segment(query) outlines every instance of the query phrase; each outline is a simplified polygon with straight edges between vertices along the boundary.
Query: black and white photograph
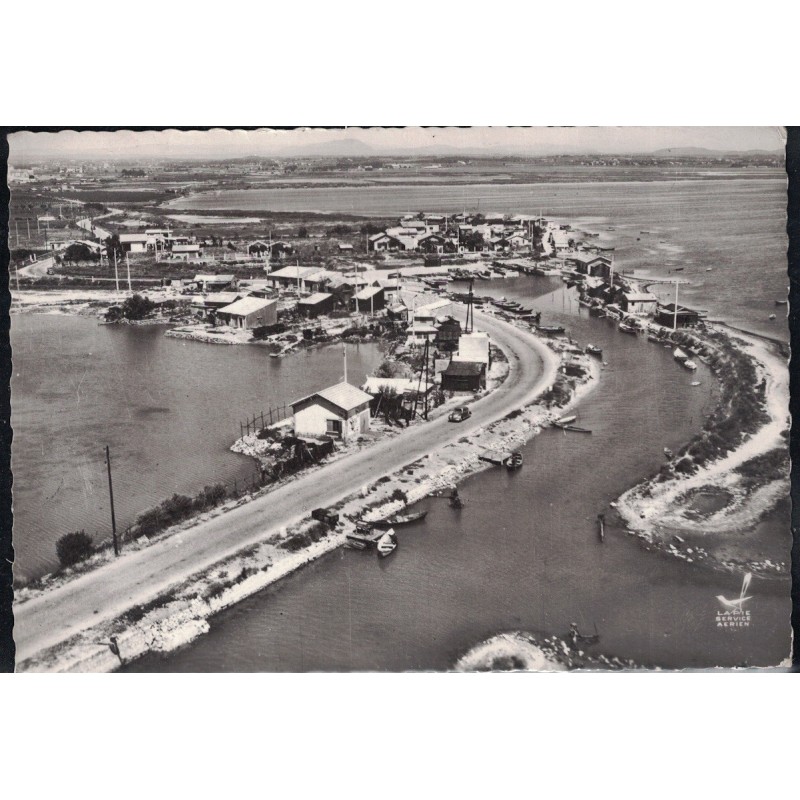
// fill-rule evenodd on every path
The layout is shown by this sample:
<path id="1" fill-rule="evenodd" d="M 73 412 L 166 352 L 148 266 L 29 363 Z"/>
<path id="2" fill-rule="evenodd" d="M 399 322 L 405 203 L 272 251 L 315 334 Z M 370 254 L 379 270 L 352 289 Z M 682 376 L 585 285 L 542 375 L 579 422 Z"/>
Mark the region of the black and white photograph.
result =
<path id="1" fill-rule="evenodd" d="M 790 669 L 792 656 L 786 130 L 780 127 L 413 127 L 18 130 L 7 134 L 13 505 L 13 635 L 17 673 L 544 672 Z"/>

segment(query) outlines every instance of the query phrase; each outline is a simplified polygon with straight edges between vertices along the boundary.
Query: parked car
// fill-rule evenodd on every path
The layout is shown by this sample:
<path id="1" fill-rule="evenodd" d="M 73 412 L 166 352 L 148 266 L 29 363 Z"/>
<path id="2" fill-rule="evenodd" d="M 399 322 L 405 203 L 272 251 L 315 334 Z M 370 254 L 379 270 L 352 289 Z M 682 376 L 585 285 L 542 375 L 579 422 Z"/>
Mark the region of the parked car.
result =
<path id="1" fill-rule="evenodd" d="M 471 412 L 468 407 L 458 407 L 451 412 L 448 418 L 450 422 L 461 422 L 467 419 L 471 416 Z"/>

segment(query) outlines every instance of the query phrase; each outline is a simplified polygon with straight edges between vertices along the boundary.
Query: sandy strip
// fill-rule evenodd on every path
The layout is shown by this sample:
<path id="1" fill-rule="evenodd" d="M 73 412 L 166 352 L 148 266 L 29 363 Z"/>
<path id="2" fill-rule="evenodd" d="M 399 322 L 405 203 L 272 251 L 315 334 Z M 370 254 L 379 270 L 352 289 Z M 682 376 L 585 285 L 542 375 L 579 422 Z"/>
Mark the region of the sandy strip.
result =
<path id="1" fill-rule="evenodd" d="M 722 458 L 703 467 L 696 474 L 660 483 L 649 482 L 634 487 L 620 497 L 617 503 L 618 511 L 630 529 L 649 539 L 654 535 L 654 524 L 672 526 L 704 532 L 751 524 L 779 498 L 784 487 L 766 487 L 754 493 L 745 509 L 737 508 L 733 514 L 720 513 L 706 520 L 697 521 L 684 517 L 679 499 L 692 490 L 704 487 L 735 487 L 737 480 L 734 471 L 749 460 L 775 449 L 787 447 L 783 434 L 789 428 L 789 372 L 786 362 L 776 354 L 771 346 L 761 339 L 736 332 L 732 338 L 742 340 L 741 349 L 756 359 L 759 378 L 766 379 L 766 409 L 771 419 L 759 430 L 747 438 L 735 449 Z M 643 496 L 643 491 L 650 488 L 650 496 Z"/>

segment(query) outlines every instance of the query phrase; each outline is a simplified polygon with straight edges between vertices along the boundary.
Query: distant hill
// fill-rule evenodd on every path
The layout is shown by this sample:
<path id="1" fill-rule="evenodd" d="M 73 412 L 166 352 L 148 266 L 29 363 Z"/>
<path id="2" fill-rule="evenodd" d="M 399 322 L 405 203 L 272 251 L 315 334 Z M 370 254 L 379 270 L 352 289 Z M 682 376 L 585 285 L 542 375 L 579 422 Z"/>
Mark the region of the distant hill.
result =
<path id="1" fill-rule="evenodd" d="M 678 147 L 674 148 L 665 148 L 654 151 L 649 154 L 654 156 L 677 157 L 710 157 L 733 156 L 773 156 L 782 153 L 782 149 L 770 150 L 749 150 L 745 151 L 727 150 L 712 150 L 707 148 L 697 147 Z"/>
<path id="2" fill-rule="evenodd" d="M 367 157 L 376 154 L 374 148 L 360 140 L 352 138 L 334 140 L 329 142 L 296 146 L 283 149 L 276 155 L 294 157 L 314 156 L 329 157 Z"/>

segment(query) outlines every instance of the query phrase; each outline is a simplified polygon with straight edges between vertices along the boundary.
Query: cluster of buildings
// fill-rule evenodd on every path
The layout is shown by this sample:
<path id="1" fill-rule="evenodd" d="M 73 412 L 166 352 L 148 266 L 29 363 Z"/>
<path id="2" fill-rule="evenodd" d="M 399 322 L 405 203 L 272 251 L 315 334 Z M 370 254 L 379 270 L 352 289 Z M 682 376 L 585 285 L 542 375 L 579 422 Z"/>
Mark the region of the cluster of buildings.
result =
<path id="1" fill-rule="evenodd" d="M 369 237 L 368 248 L 370 252 L 401 252 L 406 251 L 437 254 L 476 252 L 519 251 L 531 250 L 539 238 L 535 217 L 524 215 L 508 216 L 500 214 L 457 214 L 453 216 L 431 213 L 407 215 L 399 220 L 399 224 Z"/>

